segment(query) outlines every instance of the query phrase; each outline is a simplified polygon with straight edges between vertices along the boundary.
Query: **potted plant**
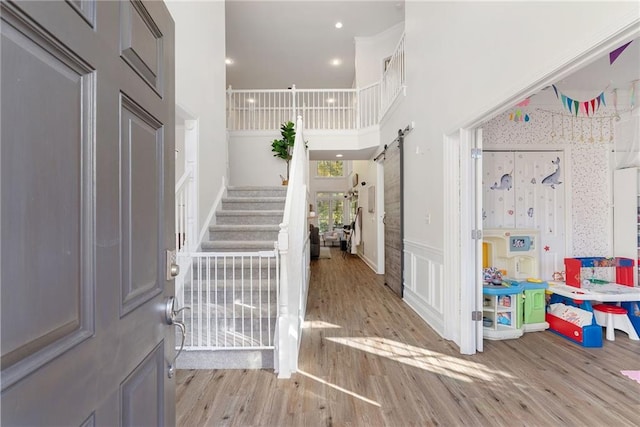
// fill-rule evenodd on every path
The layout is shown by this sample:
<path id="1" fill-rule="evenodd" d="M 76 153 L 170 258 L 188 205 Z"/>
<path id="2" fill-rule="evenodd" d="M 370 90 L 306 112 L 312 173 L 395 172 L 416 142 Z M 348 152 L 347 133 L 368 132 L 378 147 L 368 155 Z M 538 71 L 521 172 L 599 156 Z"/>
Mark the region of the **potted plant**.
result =
<path id="1" fill-rule="evenodd" d="M 281 125 L 280 130 L 282 138 L 280 139 L 274 139 L 271 144 L 273 155 L 286 161 L 287 169 L 286 179 L 281 175 L 283 185 L 288 185 L 290 161 L 292 157 L 292 153 L 295 140 L 295 125 L 291 120 Z"/>

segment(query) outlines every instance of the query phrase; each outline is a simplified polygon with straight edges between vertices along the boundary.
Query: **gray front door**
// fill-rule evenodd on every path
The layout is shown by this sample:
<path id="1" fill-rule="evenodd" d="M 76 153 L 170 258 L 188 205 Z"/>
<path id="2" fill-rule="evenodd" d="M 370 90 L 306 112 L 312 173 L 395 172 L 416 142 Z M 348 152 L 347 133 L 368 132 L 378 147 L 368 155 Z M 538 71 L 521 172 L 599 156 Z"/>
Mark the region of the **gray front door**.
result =
<path id="1" fill-rule="evenodd" d="M 383 165 L 384 169 L 384 216 L 385 284 L 391 288 L 398 296 L 403 297 L 403 277 L 402 273 L 403 265 L 402 216 L 402 137 L 401 135 L 385 149 Z"/>
<path id="2" fill-rule="evenodd" d="M 69 0 L 36 2 L 1 2 L 1 308 L 1 349 L 2 425 L 56 425 L 63 426 L 118 425 L 154 426 L 175 424 L 174 383 L 167 372 L 174 355 L 174 330 L 164 322 L 164 301 L 173 294 L 173 280 L 167 280 L 165 250 L 173 248 L 174 43 L 173 22 L 162 2 Z"/>

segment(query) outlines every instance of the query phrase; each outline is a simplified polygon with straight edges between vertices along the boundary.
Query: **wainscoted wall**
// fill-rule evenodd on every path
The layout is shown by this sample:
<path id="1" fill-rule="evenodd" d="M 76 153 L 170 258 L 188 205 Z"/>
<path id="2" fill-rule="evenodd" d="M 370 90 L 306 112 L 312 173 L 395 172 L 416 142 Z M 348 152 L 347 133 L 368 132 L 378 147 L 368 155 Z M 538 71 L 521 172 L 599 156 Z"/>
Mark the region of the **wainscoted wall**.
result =
<path id="1" fill-rule="evenodd" d="M 404 301 L 426 321 L 435 331 L 444 337 L 445 290 L 444 285 L 444 252 L 440 249 L 433 248 L 423 244 L 404 239 Z"/>
<path id="2" fill-rule="evenodd" d="M 517 149 L 521 146 L 522 150 L 539 149 L 562 149 L 570 147 L 566 154 L 571 155 L 564 160 L 570 163 L 570 176 L 563 177 L 571 196 L 571 205 L 567 236 L 571 245 L 567 251 L 569 256 L 612 256 L 611 170 L 610 163 L 610 153 L 614 143 L 613 125 L 613 108 L 601 108 L 592 119 L 581 116 L 573 119 L 567 111 L 546 107 L 542 109 L 532 107 L 520 109 L 523 114 L 529 114 L 529 122 L 517 122 L 509 119 L 509 113 L 503 113 L 483 125 L 484 149 Z"/>

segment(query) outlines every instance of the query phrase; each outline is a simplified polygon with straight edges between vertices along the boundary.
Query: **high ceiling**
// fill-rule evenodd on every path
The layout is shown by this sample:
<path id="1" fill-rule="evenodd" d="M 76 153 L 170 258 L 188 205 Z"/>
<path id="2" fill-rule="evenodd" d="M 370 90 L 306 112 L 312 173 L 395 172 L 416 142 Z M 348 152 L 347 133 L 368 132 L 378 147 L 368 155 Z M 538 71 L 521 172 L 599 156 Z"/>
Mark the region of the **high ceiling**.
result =
<path id="1" fill-rule="evenodd" d="M 227 67 L 227 84 L 236 89 L 285 89 L 294 84 L 299 88 L 352 88 L 355 77 L 355 52 L 354 37 L 365 37 L 377 34 L 404 20 L 404 0 L 386 1 L 312 1 L 308 0 L 286 1 L 258 1 L 226 0 L 226 56 L 235 62 Z M 338 66 L 331 65 L 333 58 L 343 62 Z M 344 24 L 340 30 L 335 27 L 336 21 Z"/>
<path id="2" fill-rule="evenodd" d="M 316 0 L 262 1 L 226 0 L 226 56 L 233 60 L 233 64 L 227 65 L 227 84 L 236 89 L 285 89 L 294 84 L 299 88 L 352 88 L 355 78 L 355 49 L 354 38 L 373 36 L 404 20 L 404 0 L 384 1 L 347 0 L 339 1 Z M 632 42 L 613 64 L 609 64 L 609 54 L 605 55 L 555 83 L 559 90 L 568 95 L 580 96 L 586 92 L 596 96 L 603 90 L 610 91 L 615 88 L 629 89 L 632 81 L 640 79 L 640 39 Z M 544 90 L 533 97 L 534 103 L 554 102 L 553 90 Z M 368 151 L 343 152 L 345 160 L 369 158 L 372 154 Z M 311 152 L 312 159 L 335 158 L 336 153 L 328 151 Z M 338 66 L 331 65 L 332 59 L 339 59 L 343 62 Z M 338 30 L 334 25 L 340 21 L 344 26 Z"/>

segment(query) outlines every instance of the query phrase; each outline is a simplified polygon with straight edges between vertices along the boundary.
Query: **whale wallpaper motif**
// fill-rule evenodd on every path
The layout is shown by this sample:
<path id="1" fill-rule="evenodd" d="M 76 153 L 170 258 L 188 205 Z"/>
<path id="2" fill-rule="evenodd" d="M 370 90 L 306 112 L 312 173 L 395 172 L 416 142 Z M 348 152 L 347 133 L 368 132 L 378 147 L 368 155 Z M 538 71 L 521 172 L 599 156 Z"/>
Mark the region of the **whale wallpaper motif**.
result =
<path id="1" fill-rule="evenodd" d="M 571 193 L 571 230 L 567 230 L 567 237 L 571 243 L 572 256 L 608 256 L 612 254 L 611 177 L 612 173 L 610 157 L 615 139 L 612 117 L 615 111 L 609 107 L 600 109 L 594 119 L 572 120 L 560 109 L 549 112 L 530 107 L 523 109 L 531 117 L 526 126 L 509 120 L 507 115 L 503 114 L 497 116 L 483 125 L 483 150 L 562 150 L 566 148 L 564 160 L 561 165 L 560 186 L 569 185 L 565 188 Z M 490 185 L 501 184 L 500 178 L 511 170 L 491 171 L 490 176 L 483 170 L 484 180 L 491 180 Z M 534 184 L 541 182 L 534 177 L 529 177 L 529 183 Z M 554 173 L 554 166 L 547 175 Z M 492 214 L 487 208 L 487 216 Z M 505 195 L 507 191 L 499 191 Z"/>

